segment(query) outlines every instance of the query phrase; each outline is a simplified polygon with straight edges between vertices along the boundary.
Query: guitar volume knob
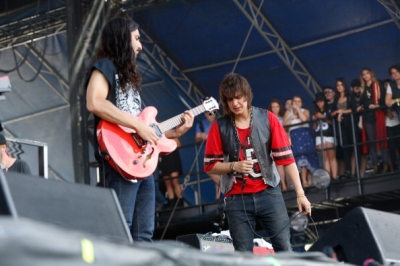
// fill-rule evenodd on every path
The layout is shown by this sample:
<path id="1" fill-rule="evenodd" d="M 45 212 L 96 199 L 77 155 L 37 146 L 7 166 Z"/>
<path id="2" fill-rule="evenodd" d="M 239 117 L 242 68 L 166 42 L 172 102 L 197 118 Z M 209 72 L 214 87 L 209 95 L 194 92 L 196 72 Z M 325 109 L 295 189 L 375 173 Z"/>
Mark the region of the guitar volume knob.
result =
<path id="1" fill-rule="evenodd" d="M 137 165 L 139 163 L 139 159 L 138 161 L 137 159 L 133 161 L 133 164 Z"/>

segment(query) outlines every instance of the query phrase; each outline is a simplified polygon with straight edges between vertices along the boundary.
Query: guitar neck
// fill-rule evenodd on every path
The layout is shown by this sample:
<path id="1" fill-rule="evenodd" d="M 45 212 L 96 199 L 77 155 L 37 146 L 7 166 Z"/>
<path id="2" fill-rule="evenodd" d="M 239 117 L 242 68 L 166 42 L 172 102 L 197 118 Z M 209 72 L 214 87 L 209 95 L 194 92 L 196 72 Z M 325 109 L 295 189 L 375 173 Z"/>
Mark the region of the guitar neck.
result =
<path id="1" fill-rule="evenodd" d="M 158 126 L 162 133 L 163 133 L 183 123 L 182 117 L 182 113 L 160 123 L 159 124 Z M 204 106 L 202 105 L 200 105 L 190 110 L 189 111 L 195 116 L 196 116 L 202 113 L 206 110 Z"/>

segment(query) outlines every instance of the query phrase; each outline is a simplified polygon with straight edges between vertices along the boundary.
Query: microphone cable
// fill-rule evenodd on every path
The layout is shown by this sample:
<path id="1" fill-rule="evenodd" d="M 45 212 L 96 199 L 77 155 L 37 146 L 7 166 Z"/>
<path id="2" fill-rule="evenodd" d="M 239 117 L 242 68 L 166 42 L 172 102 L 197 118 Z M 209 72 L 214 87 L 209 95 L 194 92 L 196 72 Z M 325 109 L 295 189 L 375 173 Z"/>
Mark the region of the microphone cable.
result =
<path id="1" fill-rule="evenodd" d="M 243 207 L 244 212 L 246 216 L 247 221 L 251 229 L 254 234 L 255 235 L 265 240 L 266 239 L 270 239 L 276 236 L 280 233 L 287 227 L 291 224 L 292 221 L 300 215 L 305 215 L 306 212 L 299 212 L 295 215 L 294 216 L 289 218 L 289 220 L 278 232 L 271 236 L 265 237 L 262 236 L 257 233 L 252 226 L 249 220 L 249 218 L 246 211 L 243 195 L 243 190 L 245 186 L 246 180 L 247 179 L 243 179 L 242 187 L 241 196 Z M 314 221 L 311 215 L 308 215 L 311 220 L 313 224 L 316 235 L 318 241 L 319 237 L 318 231 L 317 229 Z"/>

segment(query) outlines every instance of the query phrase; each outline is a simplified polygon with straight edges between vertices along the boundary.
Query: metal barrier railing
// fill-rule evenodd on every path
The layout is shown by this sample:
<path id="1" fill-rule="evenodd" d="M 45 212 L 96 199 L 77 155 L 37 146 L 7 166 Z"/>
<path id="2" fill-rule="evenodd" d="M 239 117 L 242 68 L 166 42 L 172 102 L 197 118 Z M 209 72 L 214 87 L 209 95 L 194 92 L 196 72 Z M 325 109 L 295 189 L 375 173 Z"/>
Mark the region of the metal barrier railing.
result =
<path id="1" fill-rule="evenodd" d="M 181 184 L 183 191 L 188 187 L 192 188 L 194 195 L 195 205 L 199 205 L 199 213 L 202 213 L 201 205 L 205 203 L 203 199 L 202 192 L 201 184 L 208 182 L 214 182 L 203 170 L 203 162 L 202 158 L 198 158 L 204 153 L 202 151 L 205 144 L 205 140 L 201 142 L 192 144 L 184 145 L 178 148 L 182 151 L 186 149 L 192 149 L 193 151 L 189 153 L 194 155 L 193 159 L 190 165 L 189 170 L 185 173 L 176 177 L 162 178 L 161 176 L 158 180 L 158 182 L 163 182 L 166 180 L 170 180 L 178 178 L 179 179 L 183 179 L 183 183 Z"/>
<path id="2" fill-rule="evenodd" d="M 355 161 L 355 172 L 357 180 L 358 186 L 358 191 L 361 196 L 363 194 L 361 182 L 360 167 L 360 155 L 357 147 L 367 144 L 376 144 L 377 142 L 386 141 L 393 139 L 399 138 L 400 136 L 395 136 L 382 138 L 371 140 L 361 141 L 357 141 L 356 135 L 361 134 L 359 130 L 355 130 L 357 126 L 358 128 L 358 124 L 356 124 L 356 116 L 361 116 L 366 113 L 376 112 L 378 110 L 382 110 L 384 111 L 388 108 L 385 106 L 377 108 L 357 112 L 353 112 L 349 114 L 342 115 L 349 118 L 350 120 L 352 143 L 344 145 L 342 133 L 342 123 L 338 122 L 336 117 L 333 118 L 334 123 L 332 123 L 334 130 L 334 135 L 335 141 L 338 140 L 335 146 L 339 145 L 343 148 L 352 148 L 354 153 Z M 321 119 L 318 119 L 313 121 L 321 123 Z M 322 136 L 322 130 L 319 135 Z M 322 150 L 327 150 L 326 148 Z"/>
<path id="3" fill-rule="evenodd" d="M 356 136 L 356 132 L 355 115 L 359 116 L 365 113 L 374 112 L 380 109 L 385 110 L 387 107 L 383 107 L 375 109 L 346 114 L 343 116 L 350 117 L 350 122 L 353 142 L 343 146 L 343 137 L 341 133 L 341 123 L 337 122 L 336 117 L 333 117 L 334 122 L 332 123 L 335 146 L 330 148 L 325 147 L 323 140 L 321 144 L 321 149 L 314 148 L 314 150 L 306 152 L 293 154 L 296 157 L 315 153 L 322 157 L 322 163 L 318 163 L 320 168 L 324 168 L 324 151 L 331 149 L 335 149 L 339 145 L 343 148 L 348 148 L 352 146 L 355 158 L 355 170 L 358 186 L 358 191 L 360 195 L 363 193 L 360 178 L 361 180 L 360 171 L 360 159 L 357 150 L 357 146 L 367 144 L 372 144 L 380 141 L 384 141 L 393 138 L 399 138 L 400 136 L 389 137 L 366 141 L 357 142 Z M 208 176 L 205 178 L 200 178 L 207 174 L 202 170 L 203 166 L 201 158 L 199 164 L 199 158 L 198 158 L 205 144 L 204 140 L 202 143 L 186 145 L 180 147 L 181 150 L 186 149 L 194 149 L 194 157 L 190 169 L 186 174 L 174 178 L 184 178 L 183 184 L 184 188 L 189 186 L 194 190 L 197 205 L 199 205 L 203 202 L 202 198 L 201 183 L 213 181 Z M 310 128 L 310 131 L 314 132 L 314 141 L 316 136 L 320 136 L 323 139 L 322 123 L 328 119 L 316 119 L 292 125 L 284 126 L 284 128 L 288 129 L 292 127 L 297 127 L 303 124 L 308 124 Z M 320 131 L 318 133 L 313 130 L 311 126 L 314 123 L 319 124 Z M 161 178 L 160 178 L 159 182 L 166 180 Z M 197 179 L 193 180 L 194 175 Z M 201 213 L 201 207 L 199 209 Z"/>

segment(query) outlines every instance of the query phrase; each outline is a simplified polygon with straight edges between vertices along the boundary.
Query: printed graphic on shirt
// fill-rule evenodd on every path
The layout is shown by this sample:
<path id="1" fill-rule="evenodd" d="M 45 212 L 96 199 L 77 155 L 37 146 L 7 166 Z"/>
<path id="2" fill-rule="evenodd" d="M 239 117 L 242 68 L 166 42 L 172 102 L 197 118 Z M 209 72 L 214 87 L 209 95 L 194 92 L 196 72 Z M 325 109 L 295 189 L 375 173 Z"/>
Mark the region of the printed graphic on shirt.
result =
<path id="1" fill-rule="evenodd" d="M 129 89 L 125 92 L 123 91 L 121 87 L 120 87 L 118 74 L 116 74 L 115 77 L 117 86 L 116 87 L 116 106 L 121 110 L 129 113 L 133 115 L 137 116 L 140 114 L 141 110 L 141 99 L 138 91 L 137 91 L 131 84 Z"/>
<path id="2" fill-rule="evenodd" d="M 264 190 L 267 186 L 262 178 L 261 170 L 257 156 L 253 147 L 252 139 L 251 138 L 249 129 L 243 129 L 237 128 L 237 132 L 241 143 L 241 151 L 239 154 L 240 161 L 253 161 L 253 167 L 250 173 L 245 175 L 246 181 L 244 188 L 242 182 L 243 174 L 238 172 L 235 176 L 237 182 L 233 184 L 232 189 L 225 195 L 227 196 L 235 194 L 245 194 L 256 193 Z"/>
<path id="3" fill-rule="evenodd" d="M 315 131 L 318 132 L 321 130 L 321 131 L 325 131 L 329 129 L 329 124 L 327 122 L 323 121 L 321 121 L 321 122 L 317 124 L 317 129 L 316 127 Z M 320 126 L 321 123 L 321 128 Z"/>
<path id="4" fill-rule="evenodd" d="M 322 132 L 322 136 L 333 136 L 333 130 L 329 123 L 327 121 L 323 120 L 319 120 L 316 122 L 317 126 L 315 130 L 316 134 L 316 137 L 320 137 L 320 136 Z M 321 112 L 317 111 L 316 113 L 320 113 L 321 114 L 325 116 L 323 117 L 328 117 L 328 113 L 326 112 Z"/>
<path id="5" fill-rule="evenodd" d="M 253 147 L 252 146 L 250 137 L 247 137 L 247 141 L 244 143 L 247 145 L 243 145 L 243 152 L 240 156 L 241 160 L 252 161 L 253 161 L 253 168 L 249 175 L 248 176 L 253 179 L 261 178 L 261 171 L 259 163 Z M 246 133 L 239 129 L 238 132 L 240 135 L 241 141 L 243 141 L 243 137 L 246 138 Z"/>

